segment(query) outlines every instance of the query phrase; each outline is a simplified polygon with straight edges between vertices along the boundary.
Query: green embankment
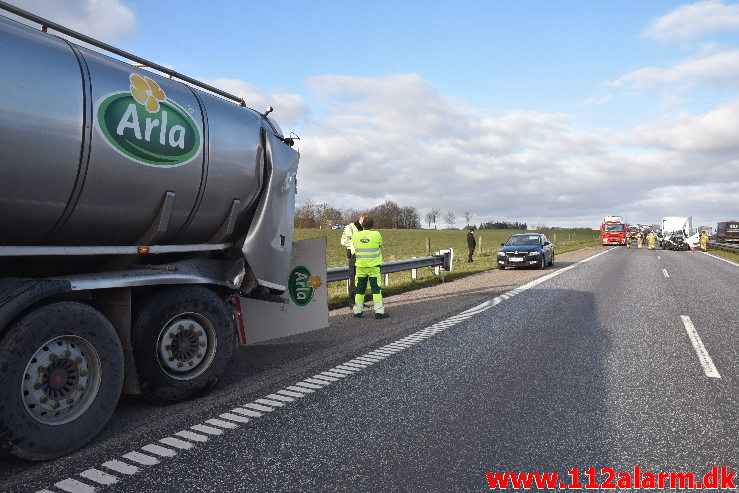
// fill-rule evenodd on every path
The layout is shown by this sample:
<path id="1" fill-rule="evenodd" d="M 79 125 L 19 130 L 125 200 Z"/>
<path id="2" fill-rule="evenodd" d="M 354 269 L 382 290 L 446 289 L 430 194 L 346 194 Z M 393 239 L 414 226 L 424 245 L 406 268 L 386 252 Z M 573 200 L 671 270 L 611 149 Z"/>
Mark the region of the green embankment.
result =
<path id="1" fill-rule="evenodd" d="M 736 253 L 724 251 L 716 249 L 713 249 L 709 247 L 709 252 L 712 254 L 737 262 L 739 262 L 739 253 Z"/>
<path id="2" fill-rule="evenodd" d="M 426 256 L 427 239 L 430 243 L 430 254 L 434 253 L 441 249 L 454 248 L 453 272 L 444 272 L 444 278 L 450 280 L 497 268 L 496 255 L 501 243 L 507 240 L 511 234 L 526 232 L 513 230 L 479 230 L 475 232 L 477 247 L 472 264 L 467 262 L 466 230 L 380 230 L 384 240 L 383 257 L 385 261 L 398 260 Z M 599 231 L 575 230 L 546 231 L 550 241 L 555 241 L 556 234 L 555 252 L 559 254 L 599 244 Z M 299 240 L 323 236 L 327 237 L 327 267 L 347 266 L 346 249 L 340 244 L 341 230 L 309 229 L 295 229 L 295 240 Z M 418 278 L 412 281 L 410 270 L 391 274 L 389 285 L 383 287 L 383 294 L 391 294 L 403 292 L 440 282 L 439 278 L 435 276 L 432 268 L 418 269 Z M 333 308 L 348 304 L 345 282 L 329 283 L 329 306 Z"/>

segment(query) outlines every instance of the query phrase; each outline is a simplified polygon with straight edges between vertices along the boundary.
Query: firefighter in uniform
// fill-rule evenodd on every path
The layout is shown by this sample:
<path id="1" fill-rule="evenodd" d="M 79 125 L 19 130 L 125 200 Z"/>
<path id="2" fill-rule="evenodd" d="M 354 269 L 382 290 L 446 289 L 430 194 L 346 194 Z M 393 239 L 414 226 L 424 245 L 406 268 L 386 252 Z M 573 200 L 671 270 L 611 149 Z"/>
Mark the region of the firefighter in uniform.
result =
<path id="1" fill-rule="evenodd" d="M 700 245 L 701 251 L 707 251 L 709 237 L 707 233 L 705 231 L 701 233 L 700 240 Z"/>
<path id="2" fill-rule="evenodd" d="M 637 244 L 639 249 L 642 249 L 643 242 L 644 236 L 642 232 L 641 231 L 637 233 Z"/>
<path id="3" fill-rule="evenodd" d="M 362 222 L 365 216 L 363 213 L 358 220 L 347 225 L 344 229 L 340 242 L 346 249 L 349 270 L 348 271 L 349 277 L 348 292 L 350 303 L 353 307 L 353 300 L 356 292 L 355 279 L 356 274 L 355 263 L 355 248 L 352 240 L 353 234 L 363 230 Z"/>
<path id="4" fill-rule="evenodd" d="M 656 233 L 652 232 L 647 236 L 648 248 L 650 250 L 654 250 L 657 237 Z"/>
<path id="5" fill-rule="evenodd" d="M 352 239 L 356 256 L 356 293 L 354 299 L 353 313 L 355 317 L 361 317 L 363 312 L 365 293 L 368 282 L 372 292 L 374 312 L 375 319 L 386 317 L 381 290 L 381 271 L 382 257 L 381 248 L 383 244 L 382 237 L 379 232 L 372 230 L 373 220 L 371 216 L 365 215 L 362 222 L 363 230 L 353 234 Z"/>
<path id="6" fill-rule="evenodd" d="M 631 232 L 627 232 L 626 235 L 626 243 L 628 249 L 632 248 L 632 236 Z"/>

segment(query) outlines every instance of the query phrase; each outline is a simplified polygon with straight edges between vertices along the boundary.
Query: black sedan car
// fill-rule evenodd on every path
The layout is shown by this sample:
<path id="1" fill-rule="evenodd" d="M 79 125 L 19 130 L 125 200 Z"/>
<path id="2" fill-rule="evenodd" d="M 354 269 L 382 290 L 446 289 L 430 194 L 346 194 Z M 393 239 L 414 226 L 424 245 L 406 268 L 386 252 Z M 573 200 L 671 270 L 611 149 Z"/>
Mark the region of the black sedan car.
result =
<path id="1" fill-rule="evenodd" d="M 554 264 L 554 246 L 545 235 L 537 233 L 512 235 L 506 242 L 501 244 L 502 247 L 497 254 L 497 261 L 500 269 L 504 269 L 507 267 L 537 267 L 543 269 Z"/>

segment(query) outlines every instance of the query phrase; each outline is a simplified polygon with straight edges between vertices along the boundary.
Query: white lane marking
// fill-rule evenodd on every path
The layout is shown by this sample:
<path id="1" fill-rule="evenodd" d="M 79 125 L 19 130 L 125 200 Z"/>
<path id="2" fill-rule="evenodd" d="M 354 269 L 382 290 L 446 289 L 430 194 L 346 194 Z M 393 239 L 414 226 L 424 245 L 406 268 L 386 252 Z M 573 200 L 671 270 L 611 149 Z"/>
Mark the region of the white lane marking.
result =
<path id="1" fill-rule="evenodd" d="M 234 429 L 238 427 L 238 425 L 232 422 L 219 419 L 207 419 L 205 422 L 209 425 L 216 427 L 227 429 Z"/>
<path id="2" fill-rule="evenodd" d="M 154 444 L 149 444 L 142 447 L 142 450 L 162 457 L 173 457 L 177 454 L 174 450 Z"/>
<path id="3" fill-rule="evenodd" d="M 705 252 L 700 252 L 703 253 L 703 254 L 713 258 L 717 259 L 735 266 L 739 266 L 739 263 L 736 262 L 726 258 L 716 255 Z"/>
<path id="4" fill-rule="evenodd" d="M 338 366 L 329 370 L 329 372 L 343 374 L 341 375 L 347 376 L 352 374 L 357 371 L 356 369 L 352 369 L 350 370 L 346 367 L 340 366 L 342 367 Z"/>
<path id="5" fill-rule="evenodd" d="M 309 383 L 316 385 L 320 385 L 325 386 L 330 385 L 330 382 L 327 380 L 320 380 L 313 378 L 308 378 L 303 381 Z"/>
<path id="6" fill-rule="evenodd" d="M 56 487 L 64 491 L 71 493 L 95 493 L 95 488 L 87 484 L 74 479 L 69 478 L 62 481 L 55 483 Z"/>
<path id="7" fill-rule="evenodd" d="M 289 386 L 285 388 L 299 393 L 310 393 L 315 392 L 315 389 L 312 389 L 305 386 L 301 386 L 293 385 L 294 386 Z"/>
<path id="8" fill-rule="evenodd" d="M 285 403 L 281 402 L 264 398 L 259 398 L 261 399 L 256 399 L 254 402 L 258 404 L 261 404 L 275 408 L 276 407 L 282 407 Z"/>
<path id="9" fill-rule="evenodd" d="M 326 376 L 322 374 L 316 374 L 311 377 L 311 378 L 316 379 L 323 381 L 328 381 L 326 382 L 332 383 L 338 381 L 339 379 L 334 377 Z"/>
<path id="10" fill-rule="evenodd" d="M 158 441 L 164 444 L 184 450 L 188 450 L 192 448 L 193 444 L 177 438 L 171 437 L 166 437 Z"/>
<path id="11" fill-rule="evenodd" d="M 269 399 L 277 401 L 283 401 L 288 403 L 290 402 L 294 402 L 295 400 L 294 398 L 282 395 L 276 394 L 270 394 L 265 397 Z"/>
<path id="12" fill-rule="evenodd" d="M 662 271 L 665 278 L 669 278 L 669 275 L 666 269 L 663 268 Z"/>
<path id="13" fill-rule="evenodd" d="M 92 481 L 99 484 L 105 485 L 109 485 L 114 484 L 118 482 L 118 478 L 110 474 L 104 472 L 97 469 L 91 468 L 79 474 L 84 478 Z"/>
<path id="14" fill-rule="evenodd" d="M 205 435 L 197 433 L 188 430 L 183 430 L 174 434 L 183 438 L 197 442 L 206 442 L 209 438 Z"/>
<path id="15" fill-rule="evenodd" d="M 661 260 L 661 256 L 659 254 L 658 256 L 658 260 Z"/>
<path id="16" fill-rule="evenodd" d="M 697 354 L 699 362 L 703 368 L 705 375 L 710 378 L 721 378 L 721 377 L 712 360 L 704 346 L 689 316 L 681 315 L 681 319 L 684 325 L 693 346 Z"/>
<path id="17" fill-rule="evenodd" d="M 277 390 L 277 394 L 290 397 L 297 398 L 301 398 L 305 397 L 304 393 L 297 392 L 283 389 L 278 391 Z"/>
<path id="18" fill-rule="evenodd" d="M 139 468 L 135 466 L 129 464 L 118 460 L 112 460 L 104 463 L 101 465 L 104 467 L 125 475 L 131 475 L 135 474 L 139 472 Z"/>
<path id="19" fill-rule="evenodd" d="M 197 425 L 191 426 L 191 429 L 195 430 L 195 431 L 211 435 L 220 435 L 224 432 L 222 429 L 210 426 L 199 424 Z"/>
<path id="20" fill-rule="evenodd" d="M 348 375 L 344 373 L 336 373 L 330 370 L 328 370 L 323 372 L 319 375 L 326 377 L 331 377 L 339 380 L 347 377 Z"/>
<path id="21" fill-rule="evenodd" d="M 150 466 L 155 465 L 159 463 L 159 459 L 139 452 L 134 451 L 123 455 L 122 457 L 126 459 L 143 465 Z"/>
<path id="22" fill-rule="evenodd" d="M 233 413 L 237 413 L 242 415 L 251 417 L 256 418 L 261 417 L 263 414 L 259 412 L 248 409 L 244 409 L 238 407 L 231 410 Z"/>
<path id="23" fill-rule="evenodd" d="M 304 381 L 295 384 L 293 385 L 301 389 L 304 388 L 316 390 L 323 388 L 323 385 L 319 385 L 307 383 Z"/>
<path id="24" fill-rule="evenodd" d="M 224 413 L 219 415 L 219 417 L 225 420 L 236 421 L 234 422 L 241 423 L 246 423 L 250 421 L 250 419 L 245 416 L 237 414 L 229 413 Z"/>
<path id="25" fill-rule="evenodd" d="M 34 493 L 55 493 L 50 491 L 50 490 L 45 489 L 43 490 L 39 490 Z"/>
<path id="26" fill-rule="evenodd" d="M 247 403 L 249 404 L 244 404 L 243 407 L 245 407 L 259 411 L 270 412 L 274 410 L 272 407 L 270 407 L 258 404 L 252 403 Z"/>

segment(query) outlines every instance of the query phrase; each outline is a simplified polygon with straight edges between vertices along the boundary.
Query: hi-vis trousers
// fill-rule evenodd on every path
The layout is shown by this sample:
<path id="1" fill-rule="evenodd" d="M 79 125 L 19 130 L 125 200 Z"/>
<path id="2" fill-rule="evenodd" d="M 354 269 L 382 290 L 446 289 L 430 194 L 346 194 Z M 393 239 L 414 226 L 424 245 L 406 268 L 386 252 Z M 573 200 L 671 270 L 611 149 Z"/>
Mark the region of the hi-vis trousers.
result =
<path id="1" fill-rule="evenodd" d="M 384 314 L 384 308 L 381 290 L 381 279 L 380 266 L 370 267 L 363 267 L 357 266 L 355 279 L 356 291 L 353 309 L 353 314 L 358 314 L 362 313 L 364 305 L 365 293 L 368 282 L 370 285 L 373 299 L 374 311 L 375 314 Z"/>

